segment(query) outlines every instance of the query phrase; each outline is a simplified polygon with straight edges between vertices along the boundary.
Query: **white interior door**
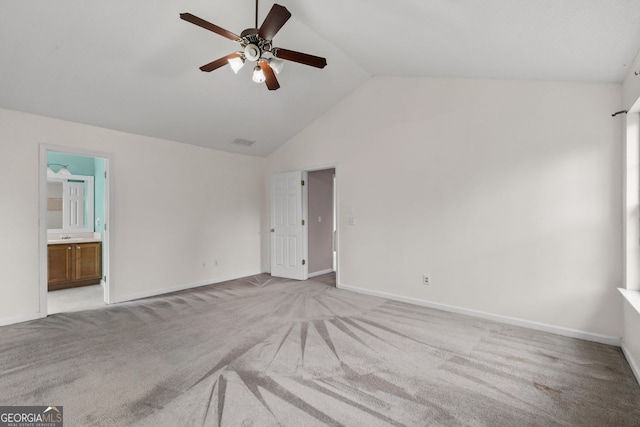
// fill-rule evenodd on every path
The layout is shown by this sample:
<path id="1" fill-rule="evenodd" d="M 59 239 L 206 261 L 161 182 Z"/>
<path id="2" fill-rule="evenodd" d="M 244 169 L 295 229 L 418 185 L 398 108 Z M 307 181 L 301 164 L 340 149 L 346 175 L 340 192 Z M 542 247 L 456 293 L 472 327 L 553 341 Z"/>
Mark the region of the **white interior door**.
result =
<path id="1" fill-rule="evenodd" d="M 303 172 L 297 171 L 287 173 L 275 174 L 270 177 L 271 227 L 271 276 L 303 280 L 307 280 L 307 267 L 305 258 L 303 214 Z"/>

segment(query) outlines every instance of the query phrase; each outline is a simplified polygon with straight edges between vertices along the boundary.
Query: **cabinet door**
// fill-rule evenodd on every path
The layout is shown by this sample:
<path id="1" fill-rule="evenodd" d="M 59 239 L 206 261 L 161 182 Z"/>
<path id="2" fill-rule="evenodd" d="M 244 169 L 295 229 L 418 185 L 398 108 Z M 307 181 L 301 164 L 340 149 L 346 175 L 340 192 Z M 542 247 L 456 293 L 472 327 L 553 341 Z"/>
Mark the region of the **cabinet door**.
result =
<path id="1" fill-rule="evenodd" d="M 97 242 L 98 243 L 86 243 L 76 244 L 75 249 L 75 265 L 74 280 L 100 279 L 102 275 L 101 263 L 102 259 L 101 252 L 101 243 Z"/>
<path id="2" fill-rule="evenodd" d="M 68 282 L 72 280 L 72 262 L 73 258 L 72 255 L 73 251 L 71 245 L 63 244 L 57 245 L 48 245 L 48 284 L 54 284 Z"/>

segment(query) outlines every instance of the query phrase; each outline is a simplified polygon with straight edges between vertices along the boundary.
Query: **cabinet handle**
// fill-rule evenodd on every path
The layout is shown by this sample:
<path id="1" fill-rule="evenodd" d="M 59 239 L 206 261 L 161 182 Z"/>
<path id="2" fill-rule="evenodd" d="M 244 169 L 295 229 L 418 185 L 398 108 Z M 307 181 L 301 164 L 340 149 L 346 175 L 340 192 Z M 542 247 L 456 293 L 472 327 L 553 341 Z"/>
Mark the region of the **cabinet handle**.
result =
<path id="1" fill-rule="evenodd" d="M 76 246 L 76 249 L 79 250 L 82 248 L 80 246 Z"/>
<path id="2" fill-rule="evenodd" d="M 72 249 L 70 245 L 67 249 L 70 250 Z"/>

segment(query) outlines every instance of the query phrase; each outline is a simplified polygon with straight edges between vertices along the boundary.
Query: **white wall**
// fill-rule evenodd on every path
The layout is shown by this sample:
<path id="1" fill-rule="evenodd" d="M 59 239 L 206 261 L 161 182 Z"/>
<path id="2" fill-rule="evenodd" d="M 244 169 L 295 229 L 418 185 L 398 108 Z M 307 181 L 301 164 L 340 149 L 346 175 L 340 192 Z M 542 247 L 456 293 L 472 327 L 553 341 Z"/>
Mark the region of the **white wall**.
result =
<path id="1" fill-rule="evenodd" d="M 380 293 L 453 306 L 612 338 L 621 337 L 622 323 L 617 287 L 622 283 L 622 139 L 622 126 L 609 114 L 621 108 L 621 85 L 520 81 L 377 77 L 362 86 L 267 159 L 267 173 L 338 164 L 340 284 Z M 421 285 L 422 274 L 430 274 L 432 286 Z M 346 216 L 352 210 L 357 224 L 347 225 Z"/>
<path id="2" fill-rule="evenodd" d="M 175 142 L 145 137 L 8 110 L 0 109 L 0 155 L 6 180 L 0 191 L 0 233 L 3 243 L 0 247 L 1 272 L 0 281 L 0 324 L 37 316 L 39 305 L 38 269 L 39 265 L 38 190 L 39 143 L 111 153 L 112 192 L 114 213 L 110 226 L 113 247 L 112 268 L 112 295 L 116 302 L 196 284 L 209 283 L 260 272 L 260 227 L 263 199 L 264 159 L 221 152 Z"/>
<path id="3" fill-rule="evenodd" d="M 625 266 L 624 289 L 640 290 L 640 75 L 635 74 L 640 72 L 640 54 L 638 54 L 627 74 L 622 86 L 624 107 L 629 113 L 620 115 L 625 127 L 625 140 L 623 156 L 624 176 L 624 222 L 623 226 L 625 238 L 624 255 Z"/>
<path id="4" fill-rule="evenodd" d="M 623 165 L 625 166 L 624 222 L 625 240 L 624 250 L 625 264 L 625 277 L 624 288 L 634 293 L 624 292 L 626 298 L 633 298 L 637 299 L 640 292 L 640 75 L 635 75 L 636 72 L 640 73 L 640 53 L 635 59 L 631 68 L 628 72 L 622 86 L 624 106 L 629 112 L 626 116 L 626 140 Z M 634 370 L 636 377 L 640 382 L 640 316 L 637 303 L 634 307 L 628 300 L 623 300 L 624 324 L 622 341 L 625 354 Z"/>
<path id="5" fill-rule="evenodd" d="M 621 116 L 621 121 L 626 124 L 626 138 L 623 164 L 625 169 L 624 198 L 624 222 L 625 250 L 624 254 L 625 274 L 623 287 L 627 289 L 640 290 L 640 173 L 640 114 L 636 112 L 629 112 L 628 114 Z"/>
<path id="6" fill-rule="evenodd" d="M 623 84 L 623 104 L 622 108 L 630 111 L 640 98 L 640 51 L 634 60 L 625 77 Z"/>

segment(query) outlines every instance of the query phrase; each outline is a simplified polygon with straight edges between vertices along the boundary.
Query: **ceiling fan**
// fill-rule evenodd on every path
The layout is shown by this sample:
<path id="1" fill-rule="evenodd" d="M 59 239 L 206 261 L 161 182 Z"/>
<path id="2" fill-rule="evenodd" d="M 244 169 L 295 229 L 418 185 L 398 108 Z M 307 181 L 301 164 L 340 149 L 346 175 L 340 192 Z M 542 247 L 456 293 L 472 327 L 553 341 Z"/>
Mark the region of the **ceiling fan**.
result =
<path id="1" fill-rule="evenodd" d="M 258 0 L 256 0 L 256 11 L 255 28 L 245 29 L 239 36 L 189 13 L 181 13 L 180 18 L 184 20 L 239 43 L 243 49 L 218 59 L 200 67 L 203 72 L 210 72 L 228 64 L 236 74 L 247 60 L 255 63 L 252 80 L 258 83 L 266 82 L 268 90 L 277 90 L 280 86 L 275 75 L 280 73 L 284 60 L 290 61 L 319 68 L 323 68 L 327 65 L 326 58 L 319 57 L 272 46 L 272 39 L 292 15 L 284 6 L 274 4 L 260 27 L 258 29 Z M 267 52 L 272 56 L 266 57 Z"/>

